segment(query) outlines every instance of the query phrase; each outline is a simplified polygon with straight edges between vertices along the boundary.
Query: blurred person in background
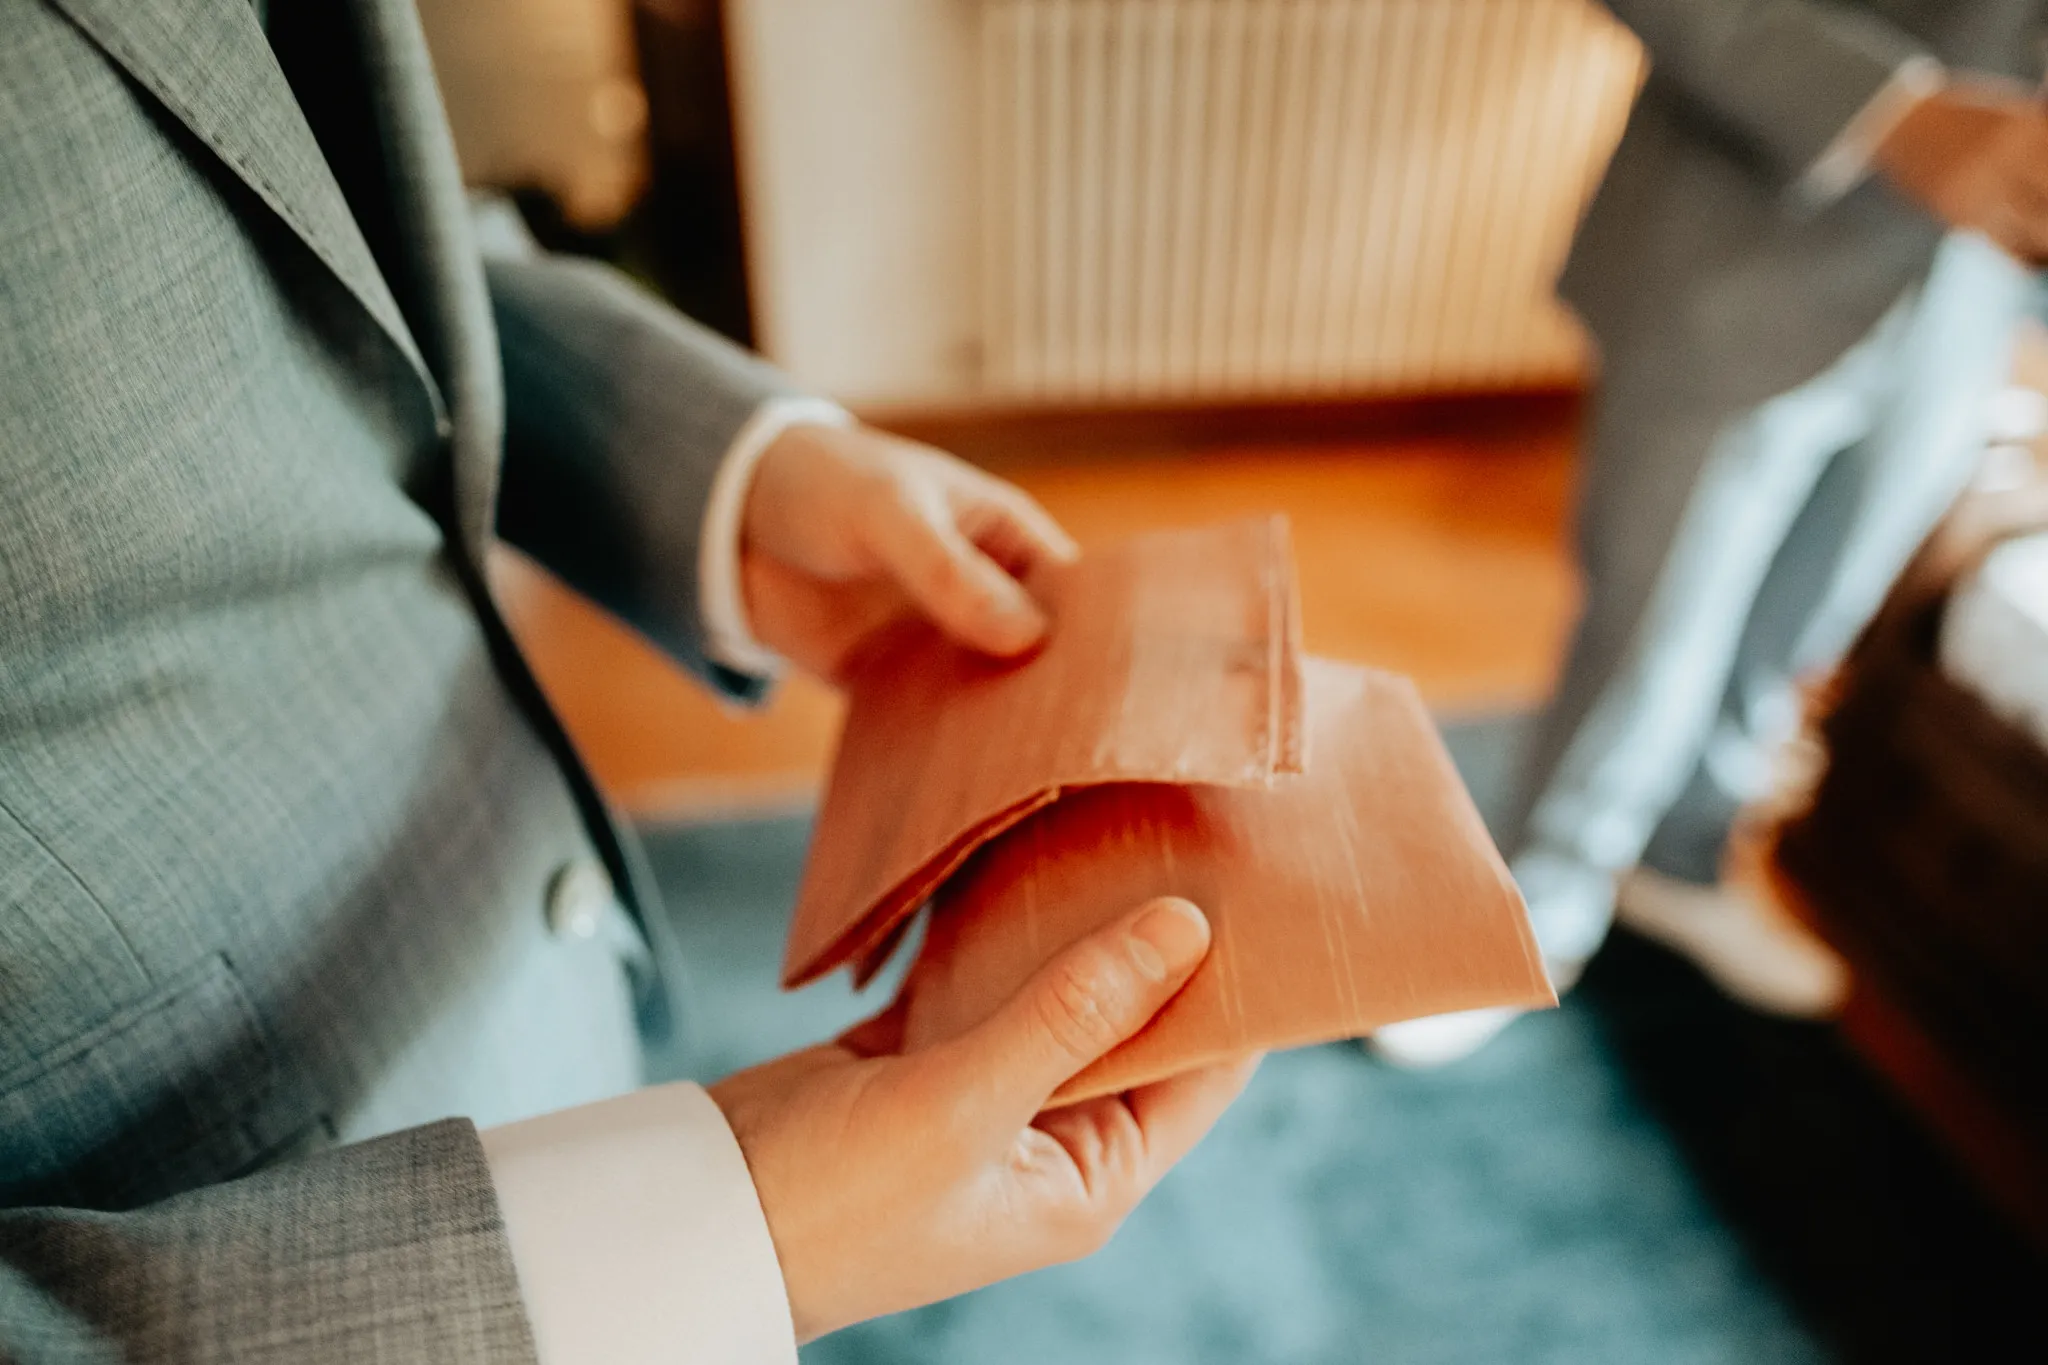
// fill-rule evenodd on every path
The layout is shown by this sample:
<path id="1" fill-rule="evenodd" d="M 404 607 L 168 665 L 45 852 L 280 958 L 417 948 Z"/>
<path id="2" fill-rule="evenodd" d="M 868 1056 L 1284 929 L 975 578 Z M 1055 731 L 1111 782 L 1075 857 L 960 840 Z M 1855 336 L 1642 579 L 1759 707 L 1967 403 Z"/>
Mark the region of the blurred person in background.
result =
<path id="1" fill-rule="evenodd" d="M 499 534 L 628 620 L 727 696 L 758 697 L 782 658 L 829 677 L 864 632 L 912 614 L 998 656 L 1031 648 L 1046 622 L 1014 576 L 1074 547 L 1020 491 L 937 452 L 872 431 L 603 270 L 520 248 L 481 255 L 410 0 L 0 0 L 0 1358 L 8 1361 L 793 1362 L 796 1340 L 1091 1251 L 1231 1101 L 1249 1062 L 1040 1115 L 1052 1091 L 1154 1014 L 1207 951 L 1207 922 L 1186 902 L 1158 901 L 1069 950 L 977 1032 L 913 1057 L 890 1055 L 887 1024 L 719 1082 L 638 1090 L 641 1038 L 669 1017 L 674 950 L 629 835 L 610 818 L 503 625 L 484 575 Z"/>
<path id="2" fill-rule="evenodd" d="M 2035 90 L 2044 54 L 2042 0 L 1606 0 L 1647 47 L 1651 70 L 1605 180 L 1579 232 L 1560 287 L 1598 342 L 1601 369 L 1578 513 L 1585 602 L 1562 682 L 1527 756 L 1521 801 L 1500 833 L 1555 980 L 1568 988 L 1603 941 L 1615 915 L 1691 958 L 1730 995 L 1764 1011 L 1807 1017 L 1831 1012 L 1847 986 L 1840 962 L 1720 873 L 1736 811 L 1767 788 L 1773 751 L 1797 728 L 1796 679 L 1839 658 L 1913 550 L 1965 484 L 1981 451 L 1990 399 L 2007 382 L 2012 334 L 2030 299 L 2033 267 L 2048 259 L 2048 114 Z M 1485 1043 L 1513 1014 L 1478 1011 L 1393 1025 L 1374 1040 L 1385 1056 L 1419 1066 L 1452 1060 Z"/>

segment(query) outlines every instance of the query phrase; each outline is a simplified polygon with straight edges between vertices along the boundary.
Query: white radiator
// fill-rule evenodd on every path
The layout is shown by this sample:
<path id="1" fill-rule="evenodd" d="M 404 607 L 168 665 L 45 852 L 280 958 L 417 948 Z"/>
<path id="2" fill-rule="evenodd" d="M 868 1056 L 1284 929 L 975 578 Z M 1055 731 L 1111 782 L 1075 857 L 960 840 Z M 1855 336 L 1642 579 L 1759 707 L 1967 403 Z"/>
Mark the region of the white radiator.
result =
<path id="1" fill-rule="evenodd" d="M 1431 392 L 1550 385 L 1580 374 L 1583 344 L 1550 289 L 1577 216 L 1616 138 L 1642 71 L 1636 43 L 1590 0 L 889 0 L 735 0 L 735 52 L 757 289 L 766 343 L 782 360 L 859 400 L 1070 404 Z M 874 88 L 826 95 L 776 75 L 778 58 L 799 47 L 815 79 L 833 48 L 854 40 L 847 11 L 873 20 L 887 9 L 919 57 L 860 77 Z M 865 119 L 895 145 L 847 159 Z"/>

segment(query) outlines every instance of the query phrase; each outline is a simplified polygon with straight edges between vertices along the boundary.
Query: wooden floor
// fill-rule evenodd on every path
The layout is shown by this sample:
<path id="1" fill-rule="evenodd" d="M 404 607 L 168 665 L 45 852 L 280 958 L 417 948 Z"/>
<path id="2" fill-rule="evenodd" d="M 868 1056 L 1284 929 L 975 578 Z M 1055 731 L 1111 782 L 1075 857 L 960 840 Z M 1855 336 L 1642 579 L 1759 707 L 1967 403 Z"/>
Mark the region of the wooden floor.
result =
<path id="1" fill-rule="evenodd" d="M 1551 684 L 1575 603 L 1576 584 L 1565 540 L 1576 433 L 1573 404 L 1554 402 L 1433 404 L 1426 414 L 1318 423 L 1226 419 L 925 422 L 897 424 L 1002 472 L 1034 493 L 1087 547 L 1154 527 L 1200 524 L 1255 512 L 1284 511 L 1292 521 L 1301 577 L 1305 633 L 1311 651 L 1410 673 L 1440 712 L 1468 713 L 1534 706 Z M 840 712 L 836 697 L 805 678 L 791 679 L 764 710 L 746 714 L 723 707 L 618 625 L 581 603 L 530 565 L 509 558 L 498 570 L 518 634 L 603 786 L 635 816 L 662 818 L 797 804 L 813 795 L 829 760 Z"/>

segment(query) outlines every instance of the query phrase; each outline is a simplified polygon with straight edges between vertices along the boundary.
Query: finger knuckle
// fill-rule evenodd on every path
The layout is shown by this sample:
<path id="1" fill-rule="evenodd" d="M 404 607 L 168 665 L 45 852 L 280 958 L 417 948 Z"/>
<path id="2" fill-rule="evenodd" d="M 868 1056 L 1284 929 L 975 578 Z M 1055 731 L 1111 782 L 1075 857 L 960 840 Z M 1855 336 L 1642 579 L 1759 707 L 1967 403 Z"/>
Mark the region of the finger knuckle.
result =
<path id="1" fill-rule="evenodd" d="M 1064 1259 L 1069 1261 L 1083 1259 L 1103 1249 L 1113 1238 L 1123 1221 L 1120 1211 L 1090 1205 L 1076 1210 L 1067 1217 L 1058 1233 Z"/>
<path id="2" fill-rule="evenodd" d="M 928 571 L 928 578 L 934 591 L 948 596 L 963 597 L 971 595 L 974 586 L 960 557 L 947 546 L 936 545 Z"/>
<path id="3" fill-rule="evenodd" d="M 1086 1234 L 1084 1255 L 1091 1255 L 1107 1246 L 1120 1229 L 1123 1219 L 1121 1215 L 1104 1215 L 1097 1218 Z"/>
<path id="4" fill-rule="evenodd" d="M 1046 989 L 1040 995 L 1040 1023 L 1066 1050 L 1078 1057 L 1093 1057 L 1119 1037 L 1122 996 L 1120 974 L 1105 952 L 1093 951 L 1074 954 L 1056 966 Z"/>
<path id="5" fill-rule="evenodd" d="M 1039 500 L 1023 489 L 1011 484 L 999 484 L 1002 498 L 1019 520 L 1039 527 L 1051 522 L 1051 515 Z"/>
<path id="6" fill-rule="evenodd" d="M 885 468 L 871 466 L 857 471 L 852 495 L 866 510 L 875 511 L 910 507 L 910 500 L 902 480 Z"/>
<path id="7" fill-rule="evenodd" d="M 986 597 L 981 585 L 957 556 L 949 553 L 934 556 L 929 576 L 929 589 L 936 602 L 957 612 L 964 612 L 980 606 Z"/>

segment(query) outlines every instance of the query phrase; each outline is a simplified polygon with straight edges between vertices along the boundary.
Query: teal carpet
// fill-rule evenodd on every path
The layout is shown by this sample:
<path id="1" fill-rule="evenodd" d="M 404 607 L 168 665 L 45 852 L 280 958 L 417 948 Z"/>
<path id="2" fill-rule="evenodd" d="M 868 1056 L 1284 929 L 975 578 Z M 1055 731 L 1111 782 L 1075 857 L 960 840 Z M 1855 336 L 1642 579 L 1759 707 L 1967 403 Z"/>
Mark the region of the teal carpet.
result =
<path id="1" fill-rule="evenodd" d="M 1619 934 L 1563 1009 L 1523 1020 L 1480 1056 L 1433 1075 L 1401 1074 L 1344 1045 L 1271 1057 L 1242 1101 L 1099 1255 L 934 1307 L 861 1326 L 806 1347 L 804 1365 L 1340 1365 L 1701 1365 L 1836 1361 L 2048 1361 L 2048 1277 L 1824 1029 L 1756 1020 L 1726 1005 L 1683 963 Z M 688 1047 L 653 1061 L 656 1074 L 708 1077 L 831 1034 L 886 999 L 887 982 L 861 1001 L 835 980 L 793 997 L 774 992 L 774 971 L 808 826 L 790 818 L 653 832 L 648 842 L 694 967 Z M 1454 728 L 1451 743 L 1483 808 L 1498 794 L 1511 764 L 1516 728 L 1501 722 Z"/>

